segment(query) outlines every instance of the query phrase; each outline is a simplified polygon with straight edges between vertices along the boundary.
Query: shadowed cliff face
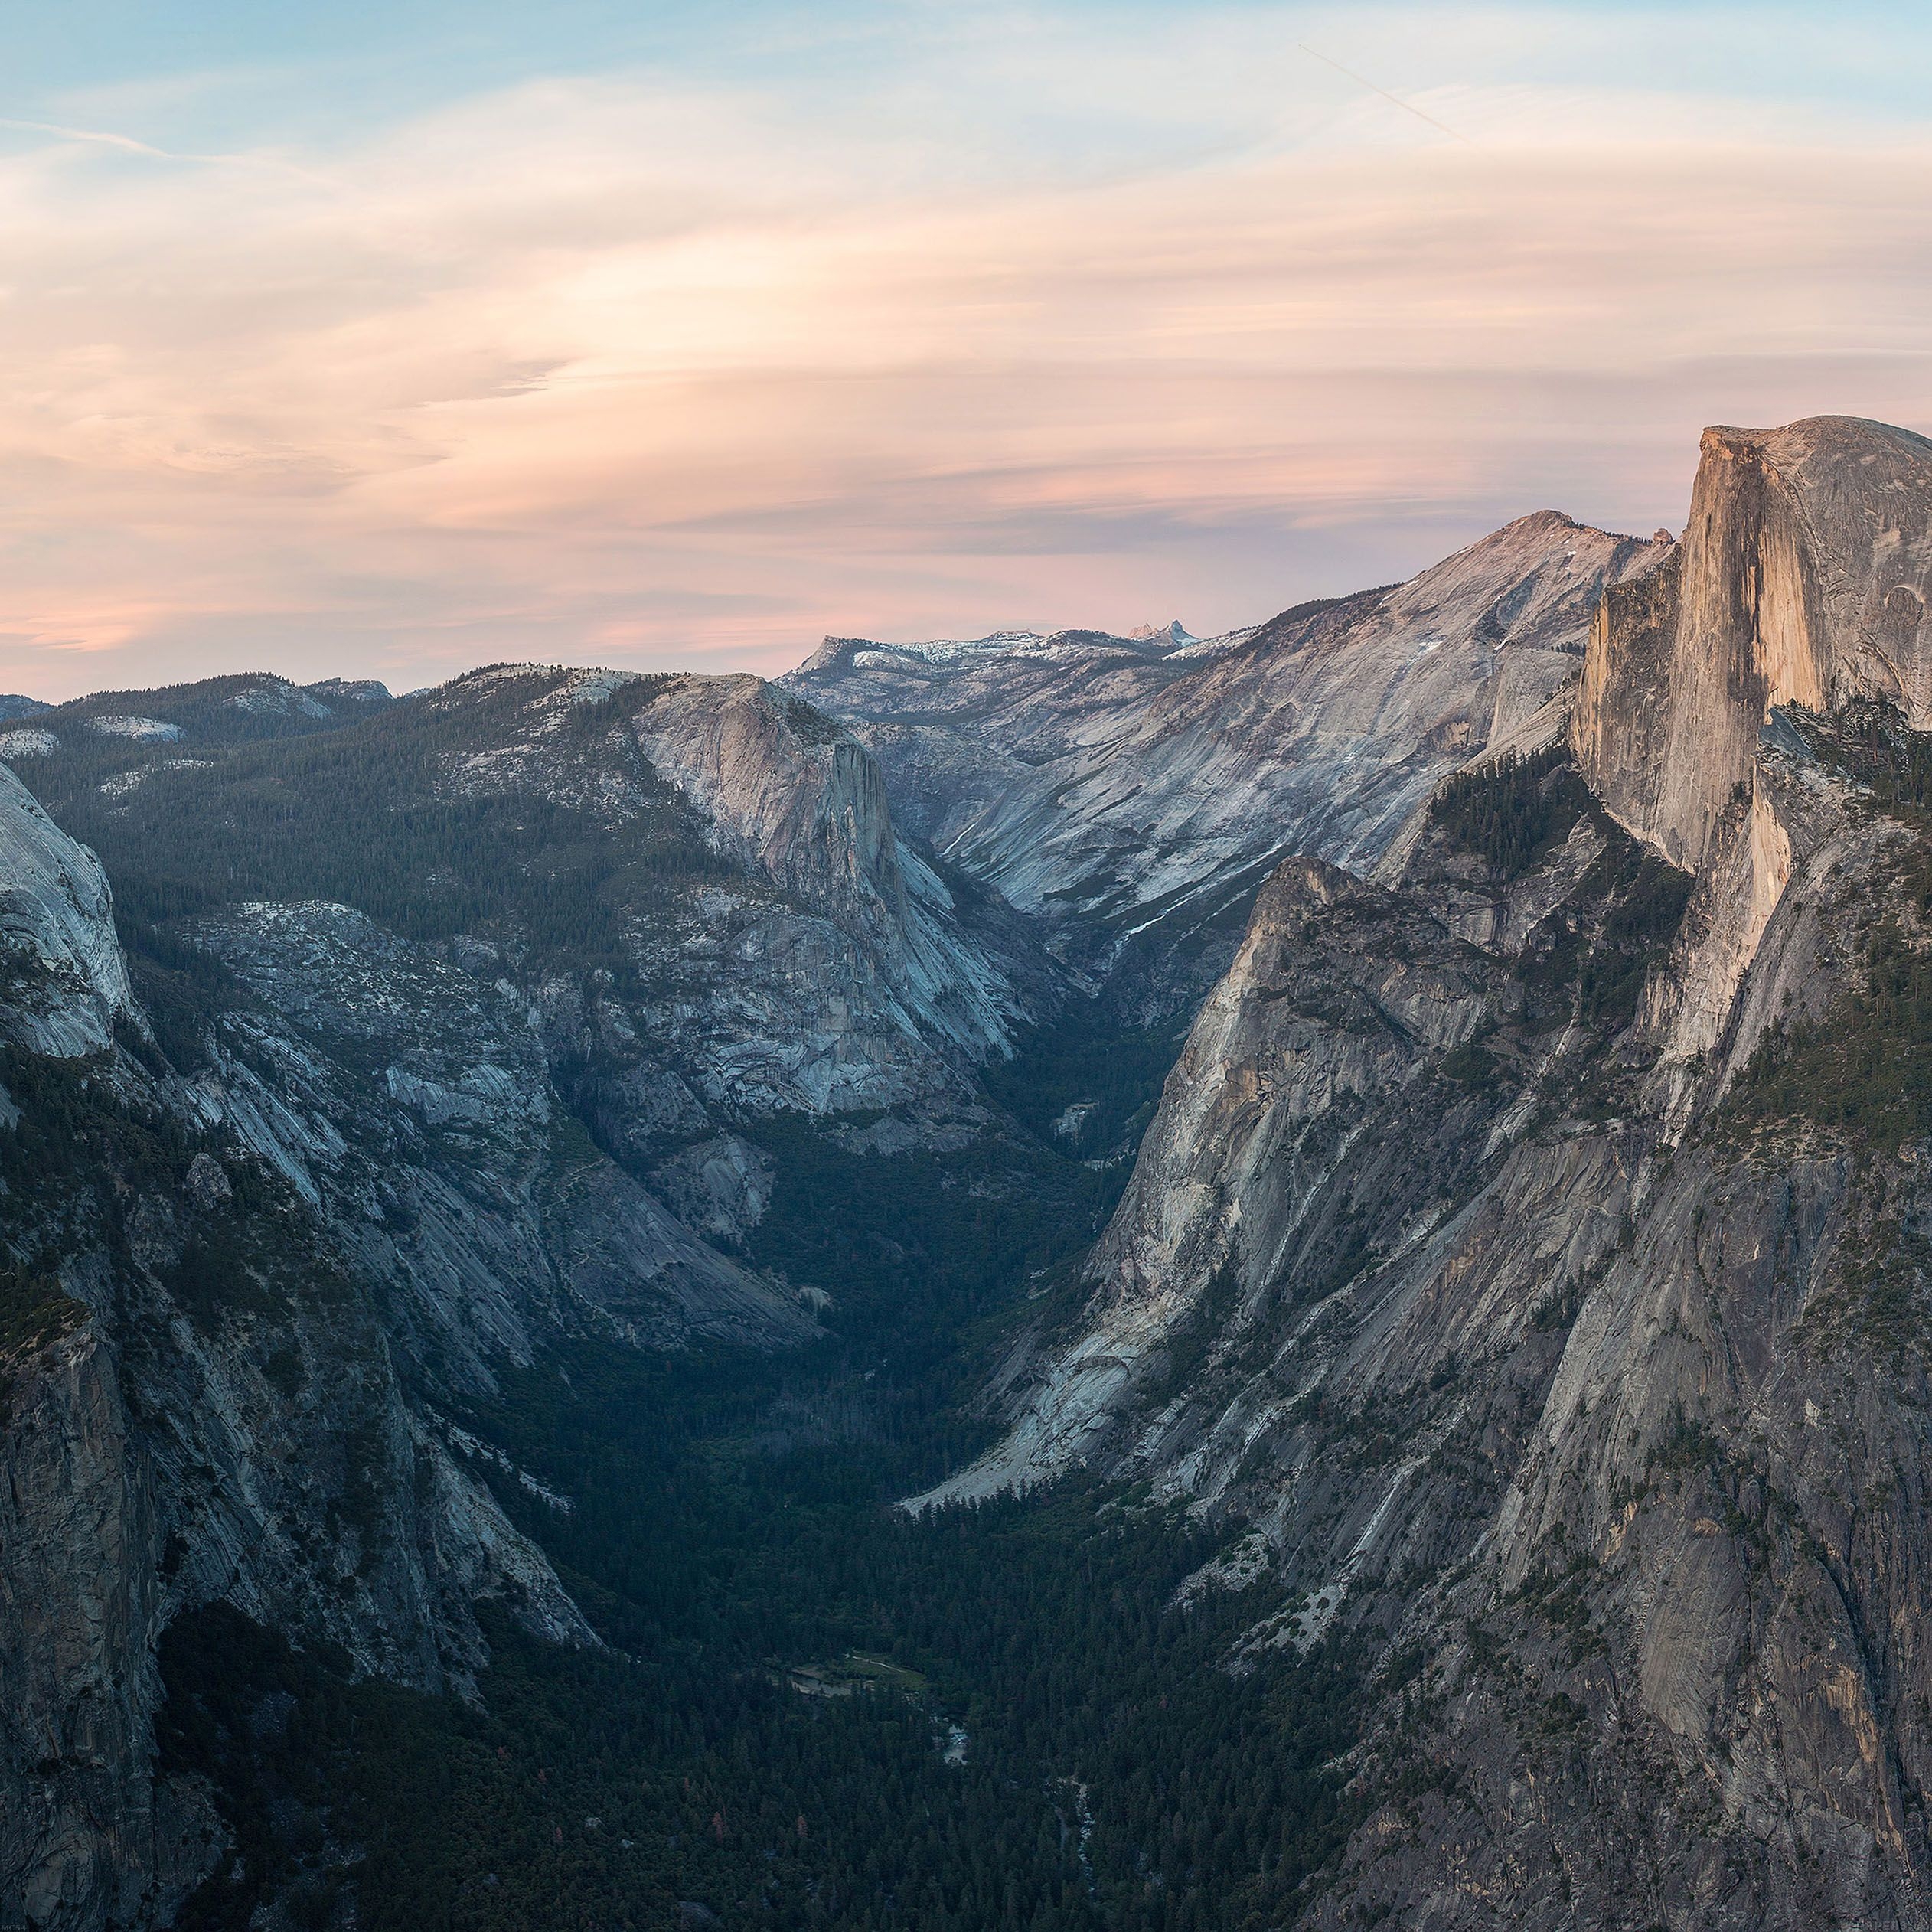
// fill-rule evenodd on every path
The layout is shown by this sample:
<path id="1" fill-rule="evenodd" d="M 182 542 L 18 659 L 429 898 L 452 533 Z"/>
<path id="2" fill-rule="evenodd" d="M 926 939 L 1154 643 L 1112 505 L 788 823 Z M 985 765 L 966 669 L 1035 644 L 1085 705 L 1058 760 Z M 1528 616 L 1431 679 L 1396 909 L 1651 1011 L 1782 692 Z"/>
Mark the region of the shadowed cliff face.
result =
<path id="1" fill-rule="evenodd" d="M 218 1600 L 300 1641 L 338 1643 L 360 1669 L 419 1686 L 464 1689 L 485 1658 L 474 1604 L 498 1598 L 537 1633 L 567 1645 L 596 1640 L 537 1547 L 511 1526 L 483 1477 L 519 1475 L 462 1425 L 517 1371 L 569 1337 L 676 1350 L 695 1338 L 771 1349 L 818 1333 L 794 1291 L 709 1244 L 742 1245 L 772 1195 L 772 1163 L 735 1129 L 778 1111 L 821 1118 L 890 1106 L 966 1134 L 988 1117 L 969 1074 L 1025 1007 L 1013 974 L 1051 997 L 1039 956 L 995 907 L 970 913 L 895 834 L 876 766 L 849 735 L 757 679 L 661 679 L 524 667 L 479 674 L 410 702 L 357 710 L 259 678 L 71 707 L 16 758 L 68 821 L 86 820 L 118 883 L 127 950 L 103 866 L 0 766 L 0 1922 L 71 1931 L 168 1920 L 224 1843 L 202 1793 L 156 1778 L 158 1637 L 175 1617 Z M 95 731 L 94 716 L 148 719 L 154 729 Z"/>
<path id="2" fill-rule="evenodd" d="M 125 964 L 113 935 L 106 881 L 94 856 L 60 833 L 9 769 L 0 766 L 0 971 L 6 974 L 5 1029 L 9 1037 L 40 1053 L 71 1059 L 106 1048 L 115 1019 L 126 1013 L 131 1001 Z"/>
<path id="3" fill-rule="evenodd" d="M 1790 703 L 1822 711 L 1862 697 L 1896 705 L 1917 729 L 1932 725 L 1932 635 L 1922 625 L 1932 563 L 1932 444 L 1911 432 L 1852 418 L 1817 417 L 1771 432 L 1716 428 L 1707 431 L 1682 549 L 1650 579 L 1610 589 L 1592 624 L 1571 737 L 1584 775 L 1617 818 L 1681 864 L 1699 865 L 1730 794 L 1749 774 L 1757 732 L 1774 706 Z"/>
<path id="4" fill-rule="evenodd" d="M 635 742 L 654 768 L 693 809 L 711 849 L 790 896 L 804 916 L 863 948 L 862 958 L 839 970 L 853 1024 L 835 1055 L 842 1068 L 836 1105 L 865 1106 L 940 1083 L 938 1068 L 902 1072 L 890 1062 L 941 1061 L 949 1052 L 971 1062 L 1005 1051 L 1012 1025 L 1051 1003 L 1041 965 L 1020 942 L 1004 957 L 997 930 L 964 935 L 951 889 L 898 837 L 879 765 L 858 741 L 808 704 L 753 677 L 673 678 L 631 722 Z M 788 1030 L 802 1034 L 822 1025 L 830 988 L 823 972 L 801 987 L 801 1010 Z M 869 1056 L 884 1063 L 869 1092 L 863 1063 Z"/>
<path id="5" fill-rule="evenodd" d="M 340 905 L 251 905 L 193 924 L 182 942 L 229 966 L 197 1057 L 168 1061 L 132 992 L 100 866 L 0 774 L 0 870 L 9 948 L 0 1000 L 0 1893 L 38 1927 L 90 1927 L 167 1917 L 220 1846 L 200 1796 L 155 1782 L 155 1641 L 173 1616 L 216 1597 L 290 1633 L 339 1643 L 361 1667 L 417 1684 L 462 1686 L 483 1657 L 472 1601 L 504 1597 L 534 1630 L 566 1643 L 592 1640 L 543 1558 L 502 1516 L 445 1408 L 557 1333 L 581 1330 L 670 1343 L 692 1330 L 769 1344 L 810 1332 L 791 1299 L 707 1248 L 565 1121 L 528 1007 Z"/>

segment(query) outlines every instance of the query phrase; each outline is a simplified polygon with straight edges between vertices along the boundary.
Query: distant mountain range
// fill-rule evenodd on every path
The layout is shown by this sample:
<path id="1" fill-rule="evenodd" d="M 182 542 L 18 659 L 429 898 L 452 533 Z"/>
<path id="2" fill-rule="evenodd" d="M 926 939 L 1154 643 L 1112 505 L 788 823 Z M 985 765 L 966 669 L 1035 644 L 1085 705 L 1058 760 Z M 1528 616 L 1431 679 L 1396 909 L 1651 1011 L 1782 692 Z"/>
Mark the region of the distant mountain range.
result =
<path id="1" fill-rule="evenodd" d="M 1203 641 L 1170 629 L 1127 638 L 1091 631 L 1004 634 L 971 643 L 888 645 L 834 638 L 782 684 L 847 723 L 880 761 L 902 821 L 1043 925 L 1056 952 L 1102 976 L 1150 953 L 1158 963 L 1129 976 L 1142 1002 L 1159 1001 L 1163 985 L 1200 992 L 1227 964 L 1255 889 L 1284 854 L 1305 851 L 1356 869 L 1373 866 L 1442 777 L 1487 746 L 1553 737 L 1561 719 L 1552 701 L 1577 672 L 1592 612 L 1607 586 L 1640 578 L 1669 552 L 1669 541 L 1614 536 L 1547 511 L 1521 519 L 1404 584 L 1297 607 L 1251 628 Z M 1206 951 L 1203 967 L 1186 973 L 1174 954 L 1192 936 Z"/>

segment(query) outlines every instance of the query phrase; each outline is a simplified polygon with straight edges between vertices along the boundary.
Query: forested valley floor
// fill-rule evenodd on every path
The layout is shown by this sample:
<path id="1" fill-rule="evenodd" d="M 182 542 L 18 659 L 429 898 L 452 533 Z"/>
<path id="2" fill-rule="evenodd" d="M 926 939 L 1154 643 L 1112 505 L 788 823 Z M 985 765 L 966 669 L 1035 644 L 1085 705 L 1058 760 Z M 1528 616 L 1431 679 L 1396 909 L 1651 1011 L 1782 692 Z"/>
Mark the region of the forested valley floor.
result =
<path id="1" fill-rule="evenodd" d="M 1173 1601 L 1218 1539 L 1132 1492 L 1082 1486 L 916 1520 L 893 1506 L 984 1446 L 995 1424 L 970 1405 L 1002 1340 L 1078 1295 L 1077 1268 L 1124 1182 L 1126 1162 L 1096 1168 L 1056 1150 L 1044 1132 L 990 1137 L 961 1153 L 860 1159 L 782 1125 L 766 1133 L 782 1181 L 755 1258 L 795 1280 L 835 1287 L 826 1339 L 801 1352 L 689 1351 L 659 1356 L 583 1344 L 542 1359 L 462 1425 L 501 1457 L 482 1464 L 507 1511 L 544 1547 L 606 1647 L 562 1651 L 527 1638 L 501 1609 L 489 1620 L 492 1656 L 474 1703 L 351 1679 L 338 1658 L 289 1647 L 221 1607 L 178 1622 L 165 1643 L 165 1764 L 213 1780 L 236 1848 L 184 1916 L 193 1932 L 241 1928 L 268 1899 L 295 1924 L 410 1932 L 707 1926 L 1176 1932 L 1283 1922 L 1345 1836 L 1350 1815 L 1334 1761 L 1348 1748 L 1359 1659 L 1331 1645 L 1303 1659 L 1271 1651 L 1237 1676 L 1227 1659 L 1261 1608 L 1239 1593 Z M 1171 1033 L 1123 1035 L 1087 1020 L 1043 1033 L 994 1084 L 1023 1126 L 1043 1129 L 1062 1087 L 1101 1092 L 1115 1124 L 1143 1124 L 1177 1043 Z M 520 1477 L 572 1503 L 560 1511 Z"/>

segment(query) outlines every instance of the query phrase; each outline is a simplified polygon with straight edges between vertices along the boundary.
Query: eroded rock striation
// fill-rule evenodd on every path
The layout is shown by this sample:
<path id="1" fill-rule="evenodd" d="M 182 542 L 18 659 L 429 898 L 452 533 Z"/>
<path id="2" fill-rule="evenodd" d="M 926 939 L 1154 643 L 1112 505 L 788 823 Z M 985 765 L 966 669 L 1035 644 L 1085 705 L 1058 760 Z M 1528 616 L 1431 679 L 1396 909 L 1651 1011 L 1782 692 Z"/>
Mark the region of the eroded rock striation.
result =
<path id="1" fill-rule="evenodd" d="M 1917 599 L 1932 483 L 1917 437 L 1829 419 L 1772 432 L 1711 432 L 1685 543 L 1640 583 L 1611 590 L 1593 633 L 1572 744 L 1479 765 L 1444 788 L 1389 873 L 1372 882 L 1297 857 L 1264 889 L 1235 965 L 1202 1010 L 1092 1269 L 1085 1311 L 1020 1375 L 1005 1441 L 919 1506 L 1101 1470 L 1227 1526 L 1228 1549 L 1187 1587 L 1253 1590 L 1256 1620 L 1229 1668 L 1265 1647 L 1368 1643 L 1363 1738 L 1346 1767 L 1365 1821 L 1307 1922 L 1323 1927 L 1918 1927 L 1930 1911 L 1932 1667 L 1919 1633 L 1932 1572 L 1923 1500 L 1932 1483 L 1932 909 Z"/>
<path id="2" fill-rule="evenodd" d="M 942 853 L 1047 925 L 1057 948 L 1094 970 L 1108 971 L 1139 933 L 1196 930 L 1248 898 L 1284 853 L 1302 851 L 1359 870 L 1374 863 L 1443 775 L 1485 747 L 1561 729 L 1552 701 L 1575 677 L 1594 609 L 1605 586 L 1643 580 L 1670 551 L 1669 542 L 1613 535 L 1548 511 L 1520 519 L 1402 585 L 1297 607 L 1252 629 L 1206 641 L 1170 629 L 1128 638 L 1088 631 L 1004 635 L 969 645 L 899 646 L 834 639 L 783 683 L 849 723 L 878 758 L 900 813 Z M 1213 973 L 1223 969 L 1239 930 L 1211 949 Z"/>
<path id="3" fill-rule="evenodd" d="M 106 1048 L 115 1020 L 127 1011 L 131 999 L 126 968 L 113 930 L 108 883 L 95 856 L 61 834 L 12 772 L 0 767 L 0 971 L 6 975 L 8 1032 L 17 1044 L 43 1055 L 67 1059 Z"/>

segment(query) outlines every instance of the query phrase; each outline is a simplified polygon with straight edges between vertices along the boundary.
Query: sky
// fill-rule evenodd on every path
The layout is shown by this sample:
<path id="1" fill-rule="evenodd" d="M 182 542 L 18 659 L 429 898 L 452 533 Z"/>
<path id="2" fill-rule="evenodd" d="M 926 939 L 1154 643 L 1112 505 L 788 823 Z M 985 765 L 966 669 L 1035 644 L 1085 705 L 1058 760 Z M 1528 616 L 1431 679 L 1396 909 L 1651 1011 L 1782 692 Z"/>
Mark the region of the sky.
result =
<path id="1" fill-rule="evenodd" d="M 775 673 L 828 633 L 905 639 L 1170 621 L 1210 635 L 1304 599 L 1405 576 L 1512 517 L 1549 506 L 1618 530 L 1681 524 L 1702 426 L 1848 412 L 1932 430 L 1932 139 L 1921 78 L 1932 64 L 1932 9 L 1891 6 L 1035 5 L 455 0 L 71 0 L 11 9 L 0 85 L 0 688 L 49 698 L 245 669 L 381 677 L 400 690 L 501 659 Z"/>

